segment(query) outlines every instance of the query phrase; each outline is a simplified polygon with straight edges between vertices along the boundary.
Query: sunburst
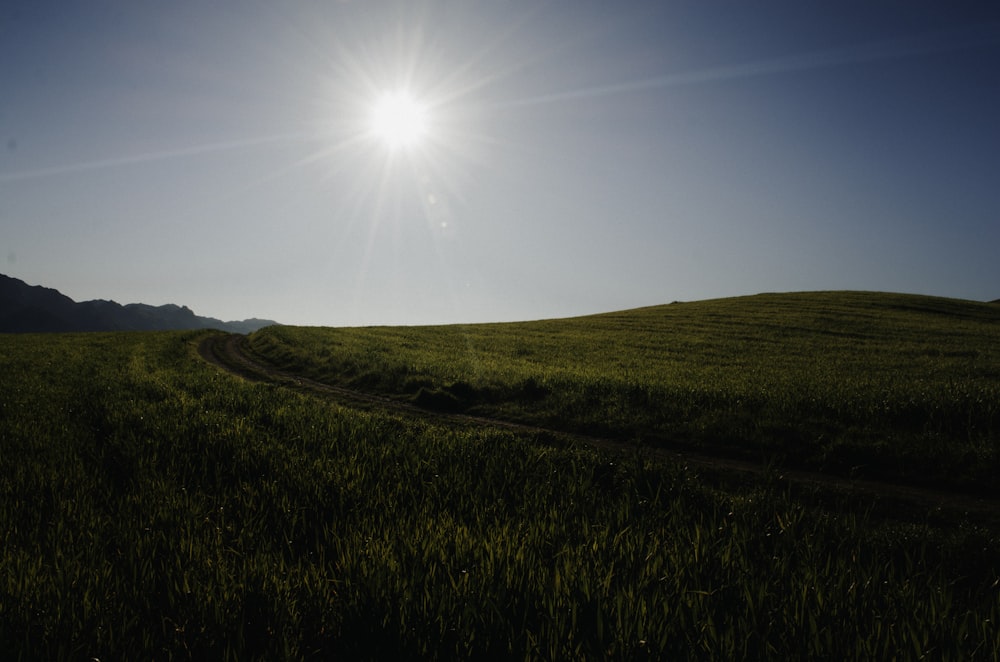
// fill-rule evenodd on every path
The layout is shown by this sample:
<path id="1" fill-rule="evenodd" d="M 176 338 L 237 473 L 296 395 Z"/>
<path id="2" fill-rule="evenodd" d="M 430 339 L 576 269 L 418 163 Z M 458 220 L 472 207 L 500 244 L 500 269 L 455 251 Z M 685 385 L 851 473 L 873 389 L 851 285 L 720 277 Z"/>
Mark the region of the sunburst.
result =
<path id="1" fill-rule="evenodd" d="M 428 127 L 428 113 L 426 108 L 407 91 L 384 92 L 374 103 L 371 116 L 371 131 L 392 150 L 417 147 L 426 134 Z"/>

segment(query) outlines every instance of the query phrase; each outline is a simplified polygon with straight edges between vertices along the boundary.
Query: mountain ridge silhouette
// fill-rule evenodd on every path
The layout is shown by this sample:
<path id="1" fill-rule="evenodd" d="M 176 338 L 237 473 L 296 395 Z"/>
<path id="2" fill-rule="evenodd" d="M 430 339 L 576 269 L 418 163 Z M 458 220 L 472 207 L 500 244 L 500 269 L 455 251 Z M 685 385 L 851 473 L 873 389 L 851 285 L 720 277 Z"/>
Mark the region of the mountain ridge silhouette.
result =
<path id="1" fill-rule="evenodd" d="M 253 318 L 237 321 L 223 321 L 216 318 L 200 316 L 184 305 L 168 304 L 157 306 L 139 303 L 121 304 L 113 301 L 100 299 L 77 302 L 55 289 L 37 285 L 30 285 L 19 279 L 0 274 L 0 333 L 167 330 L 188 330 L 210 328 L 244 334 L 278 323 L 272 320 Z"/>

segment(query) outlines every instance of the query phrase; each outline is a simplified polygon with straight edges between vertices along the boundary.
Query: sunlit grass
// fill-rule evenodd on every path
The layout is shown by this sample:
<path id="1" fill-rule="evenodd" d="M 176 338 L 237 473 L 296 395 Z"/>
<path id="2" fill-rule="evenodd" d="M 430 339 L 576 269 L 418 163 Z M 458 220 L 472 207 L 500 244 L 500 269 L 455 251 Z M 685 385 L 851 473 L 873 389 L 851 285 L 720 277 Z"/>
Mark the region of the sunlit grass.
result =
<path id="1" fill-rule="evenodd" d="M 273 327 L 251 336 L 252 349 L 271 362 L 322 380 L 405 397 L 431 407 L 474 412 L 604 436 L 723 450 L 727 453 L 849 475 L 994 492 L 1000 428 L 1000 309 L 994 305 L 918 296 L 869 293 L 804 293 L 771 295 L 678 304 L 574 319 L 508 324 L 333 329 Z"/>

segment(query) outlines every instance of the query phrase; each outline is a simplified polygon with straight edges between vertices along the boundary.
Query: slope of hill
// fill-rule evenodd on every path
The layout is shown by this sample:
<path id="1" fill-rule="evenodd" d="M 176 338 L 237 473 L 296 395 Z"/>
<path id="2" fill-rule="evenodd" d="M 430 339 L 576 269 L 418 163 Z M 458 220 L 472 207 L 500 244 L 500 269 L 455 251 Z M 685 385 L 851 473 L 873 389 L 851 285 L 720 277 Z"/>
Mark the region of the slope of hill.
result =
<path id="1" fill-rule="evenodd" d="M 805 292 L 751 296 L 658 306 L 571 319 L 502 324 L 334 329 L 272 326 L 248 337 L 252 352 L 275 366 L 321 382 L 410 400 L 419 406 L 493 417 L 568 431 L 674 447 L 683 446 L 749 458 L 771 457 L 786 464 L 858 477 L 884 477 L 913 484 L 952 485 L 998 494 L 994 477 L 1000 454 L 996 442 L 1000 427 L 1000 309 L 990 304 L 925 296 L 868 292 Z"/>
<path id="2" fill-rule="evenodd" d="M 54 289 L 29 285 L 20 280 L 0 274 L 0 332 L 10 333 L 31 332 L 125 331 L 142 330 L 183 330 L 213 328 L 238 333 L 249 333 L 275 323 L 269 320 L 255 319 L 227 322 L 214 318 L 195 315 L 189 308 L 172 304 L 153 306 L 139 303 L 122 305 L 113 301 L 97 300 L 77 302 Z"/>

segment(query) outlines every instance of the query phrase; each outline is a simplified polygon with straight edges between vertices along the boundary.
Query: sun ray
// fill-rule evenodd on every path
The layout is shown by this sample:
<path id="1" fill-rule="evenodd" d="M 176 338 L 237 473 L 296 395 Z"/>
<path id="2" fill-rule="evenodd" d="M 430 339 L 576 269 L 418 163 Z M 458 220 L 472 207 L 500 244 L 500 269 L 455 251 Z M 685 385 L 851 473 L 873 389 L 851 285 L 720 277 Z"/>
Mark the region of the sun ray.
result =
<path id="1" fill-rule="evenodd" d="M 847 65 L 918 56 L 929 53 L 969 49 L 997 42 L 996 36 L 980 31 L 959 31 L 951 30 L 905 38 L 863 43 L 841 48 L 801 53 L 780 57 L 627 81 L 619 83 L 567 90 L 511 101 L 495 106 L 495 108 L 514 108 L 591 98 L 678 86 L 813 70 Z"/>
<path id="2" fill-rule="evenodd" d="M 155 152 L 109 158 L 9 173 L 0 173 L 0 182 L 12 182 L 59 175 L 77 173 L 145 163 L 260 146 L 266 144 L 302 138 L 302 134 L 282 134 L 271 136 L 211 143 Z"/>

